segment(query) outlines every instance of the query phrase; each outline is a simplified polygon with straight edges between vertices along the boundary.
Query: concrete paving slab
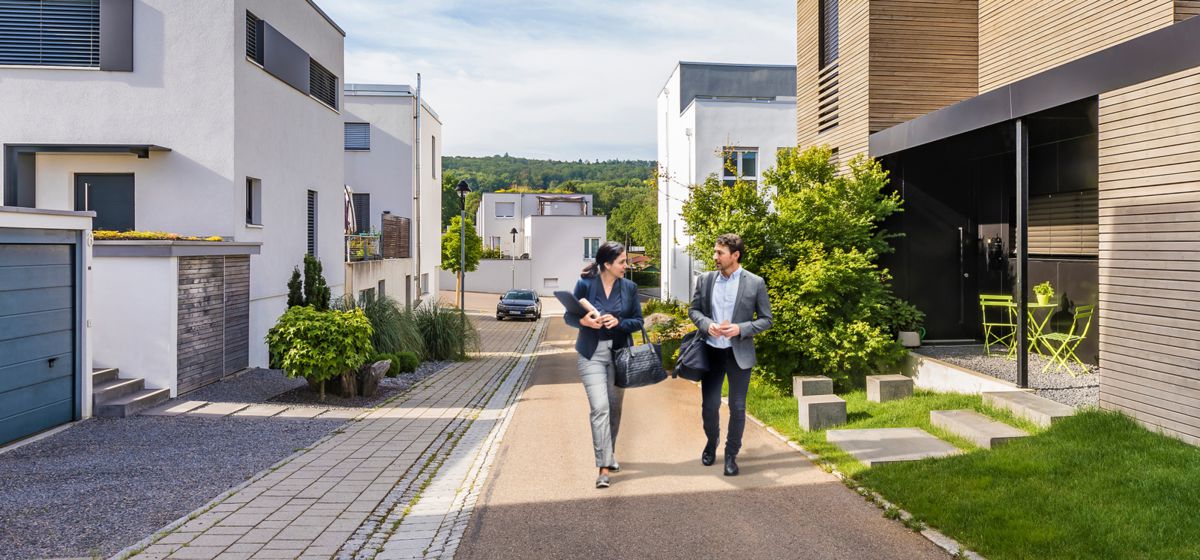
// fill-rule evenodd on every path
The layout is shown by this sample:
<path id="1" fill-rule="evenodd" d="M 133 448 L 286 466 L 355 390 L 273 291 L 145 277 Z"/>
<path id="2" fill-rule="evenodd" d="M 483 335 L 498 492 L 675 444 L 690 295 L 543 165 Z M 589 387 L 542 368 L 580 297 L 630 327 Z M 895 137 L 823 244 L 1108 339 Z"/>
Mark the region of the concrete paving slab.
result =
<path id="1" fill-rule="evenodd" d="M 931 424 L 942 428 L 971 441 L 980 447 L 990 449 L 997 445 L 1028 436 L 1024 431 L 995 420 L 971 410 L 950 410 L 946 411 L 930 411 Z"/>
<path id="2" fill-rule="evenodd" d="M 1073 407 L 1052 401 L 1025 391 L 1004 391 L 1000 392 L 988 392 L 982 393 L 983 403 L 1010 411 L 1016 416 L 1025 418 L 1036 423 L 1041 426 L 1048 427 L 1053 423 L 1064 418 L 1074 415 L 1076 411 Z"/>
<path id="3" fill-rule="evenodd" d="M 196 409 L 210 403 L 207 401 L 187 400 L 189 401 L 170 401 L 162 406 L 143 411 L 139 414 L 147 416 L 176 416 Z"/>
<path id="4" fill-rule="evenodd" d="M 942 457 L 962 453 L 958 448 L 918 428 L 884 428 L 876 429 L 828 430 L 827 441 L 838 446 L 864 464 L 869 467 L 890 463 L 917 460 L 934 457 Z"/>
<path id="5" fill-rule="evenodd" d="M 313 418 L 329 410 L 325 408 L 313 407 L 295 406 L 283 411 L 276 415 L 277 418 L 306 419 Z"/>
<path id="6" fill-rule="evenodd" d="M 246 403 L 209 403 L 207 406 L 201 407 L 185 413 L 189 416 L 210 417 L 220 417 L 229 415 L 251 406 Z"/>
<path id="7" fill-rule="evenodd" d="M 265 404 L 255 404 L 233 414 L 234 417 L 253 417 L 262 418 L 271 417 L 289 408 L 285 405 Z"/>

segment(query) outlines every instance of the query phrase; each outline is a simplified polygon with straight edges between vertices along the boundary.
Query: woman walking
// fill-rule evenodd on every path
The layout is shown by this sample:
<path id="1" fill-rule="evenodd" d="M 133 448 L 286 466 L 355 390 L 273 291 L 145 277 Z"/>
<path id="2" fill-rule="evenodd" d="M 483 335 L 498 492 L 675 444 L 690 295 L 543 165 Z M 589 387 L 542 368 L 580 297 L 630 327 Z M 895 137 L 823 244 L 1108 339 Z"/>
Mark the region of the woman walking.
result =
<path id="1" fill-rule="evenodd" d="M 587 300 L 598 311 L 598 318 L 567 312 L 564 316 L 565 323 L 580 330 L 574 347 L 579 355 L 578 364 L 580 377 L 589 401 L 591 426 L 596 465 L 599 469 L 596 488 L 607 488 L 610 484 L 609 474 L 620 470 L 614 455 L 615 443 L 620 423 L 623 395 L 623 389 L 616 387 L 613 355 L 616 350 L 632 345 L 631 333 L 642 330 L 643 320 L 636 284 L 624 278 L 627 262 L 625 247 L 618 242 L 608 241 L 599 247 L 594 262 L 585 267 L 574 289 L 574 298 Z"/>

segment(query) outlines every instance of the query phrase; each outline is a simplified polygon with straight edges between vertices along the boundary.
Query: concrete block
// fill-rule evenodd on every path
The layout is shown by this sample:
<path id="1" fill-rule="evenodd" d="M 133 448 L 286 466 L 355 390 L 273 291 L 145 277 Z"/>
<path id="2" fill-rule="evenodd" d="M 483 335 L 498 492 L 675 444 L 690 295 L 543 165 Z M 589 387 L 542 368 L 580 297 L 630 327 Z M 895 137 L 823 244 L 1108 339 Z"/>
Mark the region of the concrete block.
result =
<path id="1" fill-rule="evenodd" d="M 1028 433 L 983 415 L 971 410 L 949 410 L 947 411 L 930 411 L 930 420 L 932 425 L 937 426 L 971 441 L 980 447 L 990 449 L 997 445 L 1019 438 L 1027 437 Z"/>
<path id="2" fill-rule="evenodd" d="M 910 397 L 913 392 L 913 380 L 905 375 L 875 375 L 866 377 L 867 399 L 872 402 L 880 403 Z"/>
<path id="3" fill-rule="evenodd" d="M 815 395 L 798 398 L 799 426 L 806 431 L 819 430 L 831 426 L 844 424 L 847 418 L 845 400 L 835 395 Z"/>
<path id="4" fill-rule="evenodd" d="M 796 398 L 805 396 L 824 395 L 828 395 L 833 394 L 833 383 L 830 378 L 823 376 L 793 376 L 793 393 Z"/>
<path id="5" fill-rule="evenodd" d="M 883 428 L 879 429 L 834 430 L 827 431 L 827 441 L 838 446 L 868 467 L 897 462 L 917 460 L 934 457 L 941 457 L 961 453 L 956 447 L 918 428 Z"/>
<path id="6" fill-rule="evenodd" d="M 1040 397 L 1030 392 L 1020 391 L 1003 391 L 1001 392 L 986 392 L 982 393 L 983 402 L 993 407 L 1009 410 L 1016 416 L 1025 418 L 1036 423 L 1041 426 L 1048 427 L 1054 422 L 1066 417 L 1074 415 L 1075 411 L 1073 407 Z"/>

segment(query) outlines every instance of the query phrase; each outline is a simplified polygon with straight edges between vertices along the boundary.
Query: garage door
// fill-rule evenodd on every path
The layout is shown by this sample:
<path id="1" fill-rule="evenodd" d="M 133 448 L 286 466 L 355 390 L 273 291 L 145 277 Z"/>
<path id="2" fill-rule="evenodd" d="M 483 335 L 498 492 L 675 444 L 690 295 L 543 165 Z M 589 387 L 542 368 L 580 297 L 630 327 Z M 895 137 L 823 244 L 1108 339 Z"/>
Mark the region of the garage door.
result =
<path id="1" fill-rule="evenodd" d="M 68 244 L 26 244 L 0 243 L 0 445 L 73 420 L 75 408 L 75 335 L 73 246 Z"/>

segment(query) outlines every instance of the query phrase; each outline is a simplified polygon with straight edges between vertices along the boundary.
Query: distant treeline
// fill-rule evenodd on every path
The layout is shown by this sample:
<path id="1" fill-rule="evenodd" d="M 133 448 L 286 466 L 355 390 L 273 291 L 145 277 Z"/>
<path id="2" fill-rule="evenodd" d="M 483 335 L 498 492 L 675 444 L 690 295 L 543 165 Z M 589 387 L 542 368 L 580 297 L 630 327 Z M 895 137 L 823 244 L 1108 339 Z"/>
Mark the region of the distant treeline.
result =
<path id="1" fill-rule="evenodd" d="M 652 176 L 656 162 L 643 160 L 573 161 L 542 160 L 513 157 L 506 154 L 484 157 L 445 156 L 442 161 L 444 170 L 468 177 L 472 183 L 472 187 L 485 192 L 491 192 L 515 186 L 522 186 L 537 190 L 571 189 L 570 183 L 588 183 L 603 182 L 621 186 L 641 183 Z"/>

